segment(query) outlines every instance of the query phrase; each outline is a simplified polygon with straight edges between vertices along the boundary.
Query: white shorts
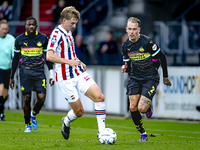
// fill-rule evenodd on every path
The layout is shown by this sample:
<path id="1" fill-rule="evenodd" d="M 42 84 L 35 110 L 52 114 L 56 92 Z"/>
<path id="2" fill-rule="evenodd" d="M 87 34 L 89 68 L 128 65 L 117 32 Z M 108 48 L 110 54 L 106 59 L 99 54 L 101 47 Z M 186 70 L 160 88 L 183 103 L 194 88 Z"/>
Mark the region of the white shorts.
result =
<path id="1" fill-rule="evenodd" d="M 79 91 L 84 94 L 88 90 L 91 85 L 95 84 L 95 81 L 91 78 L 90 77 L 86 72 L 85 72 L 78 76 L 78 77 L 67 80 L 65 80 L 58 82 L 58 87 L 60 91 L 64 94 L 65 98 L 66 99 L 68 103 L 76 102 L 79 98 L 78 91 Z"/>

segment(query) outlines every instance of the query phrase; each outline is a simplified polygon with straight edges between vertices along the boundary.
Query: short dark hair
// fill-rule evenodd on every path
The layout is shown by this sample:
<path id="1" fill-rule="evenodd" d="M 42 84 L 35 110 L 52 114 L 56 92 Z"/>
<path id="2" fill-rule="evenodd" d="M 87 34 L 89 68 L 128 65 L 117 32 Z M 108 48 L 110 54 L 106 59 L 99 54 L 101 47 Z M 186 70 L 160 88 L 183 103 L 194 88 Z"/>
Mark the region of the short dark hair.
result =
<path id="1" fill-rule="evenodd" d="M 29 20 L 34 20 L 36 23 L 37 25 L 37 20 L 33 17 L 31 16 L 27 18 L 25 22 L 25 26 L 27 22 Z"/>

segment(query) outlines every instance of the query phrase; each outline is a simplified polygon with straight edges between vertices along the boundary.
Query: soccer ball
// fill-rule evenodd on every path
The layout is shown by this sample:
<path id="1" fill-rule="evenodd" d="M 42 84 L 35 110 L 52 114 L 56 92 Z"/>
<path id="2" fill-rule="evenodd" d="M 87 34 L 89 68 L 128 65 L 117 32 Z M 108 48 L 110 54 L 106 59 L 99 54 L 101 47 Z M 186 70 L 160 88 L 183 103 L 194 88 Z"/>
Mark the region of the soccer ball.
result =
<path id="1" fill-rule="evenodd" d="M 110 128 L 106 128 L 100 133 L 98 133 L 97 137 L 101 144 L 110 144 L 111 145 L 115 143 L 117 138 L 117 136 L 114 130 Z"/>

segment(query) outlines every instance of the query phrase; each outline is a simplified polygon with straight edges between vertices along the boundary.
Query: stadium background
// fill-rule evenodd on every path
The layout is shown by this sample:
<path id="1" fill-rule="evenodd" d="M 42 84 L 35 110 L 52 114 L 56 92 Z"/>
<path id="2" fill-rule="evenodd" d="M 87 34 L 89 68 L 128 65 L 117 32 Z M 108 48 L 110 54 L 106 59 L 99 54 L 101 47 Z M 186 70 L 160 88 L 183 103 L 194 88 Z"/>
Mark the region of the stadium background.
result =
<path id="1" fill-rule="evenodd" d="M 125 33 L 126 20 L 131 16 L 137 17 L 141 19 L 141 33 L 154 38 L 165 54 L 168 62 L 170 79 L 172 80 L 172 87 L 168 88 L 165 87 L 162 82 L 162 75 L 160 69 L 161 80 L 157 94 L 153 101 L 155 111 L 153 117 L 156 118 L 162 118 L 185 119 L 200 120 L 200 116 L 196 109 L 196 105 L 200 105 L 199 65 L 200 59 L 200 44 L 194 45 L 194 42 L 190 38 L 190 26 L 194 27 L 199 37 L 200 35 L 200 19 L 198 13 L 200 2 L 196 0 L 187 1 L 185 0 L 121 0 L 117 1 L 111 0 L 94 0 L 89 2 L 87 6 L 81 10 L 81 18 L 77 26 L 76 30 L 73 31 L 74 36 L 83 32 L 82 20 L 86 18 L 88 13 L 96 6 L 101 6 L 104 13 L 101 14 L 101 20 L 97 19 L 97 21 L 84 32 L 84 43 L 88 46 L 92 59 L 87 65 L 89 74 L 93 77 L 100 87 L 105 96 L 107 113 L 109 114 L 122 115 L 126 114 L 126 96 L 125 81 L 128 75 L 121 73 L 121 67 L 122 61 L 121 54 L 114 57 L 118 59 L 112 61 L 112 63 L 106 61 L 103 65 L 98 62 L 94 56 L 96 44 L 102 40 L 107 31 L 112 30 L 114 33 L 114 37 L 120 47 L 122 37 Z M 10 31 L 8 32 L 16 37 L 16 36 L 24 32 L 24 22 L 27 17 L 33 15 L 38 21 L 39 26 L 38 30 L 49 36 L 49 35 L 54 27 L 52 14 L 45 14 L 45 11 L 50 9 L 55 4 L 56 0 L 34 0 L 30 1 L 26 0 L 10 0 L 10 6 L 12 9 L 9 21 Z M 69 110 L 69 106 L 57 89 L 56 85 L 53 87 L 48 87 L 47 98 L 43 110 L 51 110 L 58 111 Z M 20 87 L 19 82 L 18 83 L 14 91 L 10 90 L 10 95 L 8 100 L 6 103 L 6 109 L 22 109 L 22 96 L 19 87 Z M 85 111 L 89 113 L 93 112 L 94 107 L 92 102 L 90 101 L 82 95 L 81 96 Z M 18 81 L 18 73 L 14 78 Z M 32 102 L 34 102 L 35 96 L 32 97 Z M 4 1 L 0 0 L 0 4 Z"/>

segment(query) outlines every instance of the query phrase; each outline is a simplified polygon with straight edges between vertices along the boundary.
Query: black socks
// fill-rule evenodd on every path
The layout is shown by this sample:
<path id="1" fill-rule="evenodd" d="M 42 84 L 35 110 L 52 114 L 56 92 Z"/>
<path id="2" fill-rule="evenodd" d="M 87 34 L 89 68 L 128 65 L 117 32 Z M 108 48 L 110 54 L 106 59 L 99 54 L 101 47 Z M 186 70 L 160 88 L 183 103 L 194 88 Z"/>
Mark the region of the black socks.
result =
<path id="1" fill-rule="evenodd" d="M 136 128 L 140 133 L 144 133 L 145 131 L 144 127 L 143 126 L 142 118 L 140 113 L 137 109 L 137 111 L 133 111 L 133 113 L 131 110 L 131 116 L 133 121 L 136 126 Z"/>

